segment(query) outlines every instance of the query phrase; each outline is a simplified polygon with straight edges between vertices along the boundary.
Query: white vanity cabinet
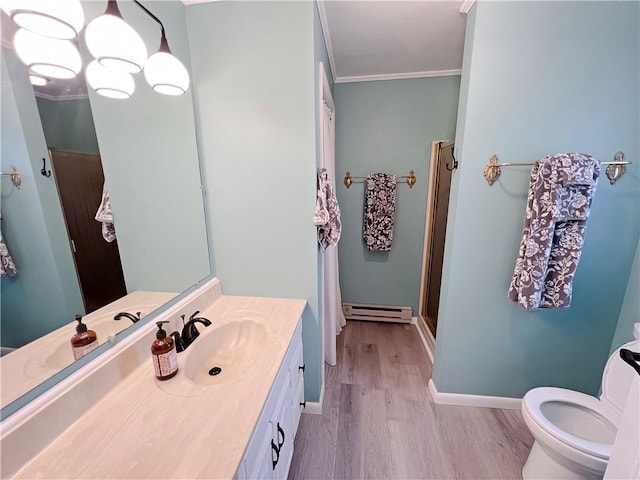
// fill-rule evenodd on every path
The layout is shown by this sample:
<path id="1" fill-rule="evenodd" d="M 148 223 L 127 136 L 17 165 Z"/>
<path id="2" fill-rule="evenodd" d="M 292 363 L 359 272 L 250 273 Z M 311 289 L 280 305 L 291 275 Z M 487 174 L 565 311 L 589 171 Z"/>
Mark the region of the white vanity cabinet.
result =
<path id="1" fill-rule="evenodd" d="M 295 436 L 304 404 L 304 372 L 301 321 L 299 320 L 296 329 L 279 370 L 247 448 L 236 474 L 237 480 L 279 480 L 287 478 L 293 454 L 293 445 Z"/>

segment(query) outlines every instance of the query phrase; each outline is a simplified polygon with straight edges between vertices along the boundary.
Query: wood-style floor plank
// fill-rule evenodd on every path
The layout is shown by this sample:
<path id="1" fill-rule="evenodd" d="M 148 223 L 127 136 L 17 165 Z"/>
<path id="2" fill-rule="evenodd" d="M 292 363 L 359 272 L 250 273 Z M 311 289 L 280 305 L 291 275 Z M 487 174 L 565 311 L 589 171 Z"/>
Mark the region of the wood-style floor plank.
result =
<path id="1" fill-rule="evenodd" d="M 518 411 L 434 404 L 427 386 L 433 367 L 421 344 L 414 325 L 349 321 L 337 339 L 337 366 L 325 366 L 325 390 L 323 415 L 303 414 L 295 441 L 295 450 L 289 478 L 305 480 L 318 479 L 518 479 L 533 440 Z"/>

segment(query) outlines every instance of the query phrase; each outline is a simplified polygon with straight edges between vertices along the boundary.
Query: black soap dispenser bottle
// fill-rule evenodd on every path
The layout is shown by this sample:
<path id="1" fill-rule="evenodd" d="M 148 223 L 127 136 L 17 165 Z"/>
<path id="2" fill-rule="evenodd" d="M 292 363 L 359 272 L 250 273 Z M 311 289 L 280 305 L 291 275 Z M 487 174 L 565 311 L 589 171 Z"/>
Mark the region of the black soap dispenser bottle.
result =
<path id="1" fill-rule="evenodd" d="M 75 320 L 79 323 L 76 327 L 76 333 L 71 338 L 71 342 L 74 360 L 77 360 L 81 358 L 91 351 L 99 346 L 99 344 L 96 332 L 88 329 L 86 325 L 82 321 L 82 315 L 76 315 Z"/>
<path id="2" fill-rule="evenodd" d="M 166 380 L 171 378 L 177 374 L 178 368 L 177 352 L 172 337 L 167 337 L 166 331 L 161 326 L 169 321 L 159 321 L 155 323 L 158 327 L 156 334 L 156 338 L 151 347 L 152 358 L 155 375 L 158 380 Z"/>

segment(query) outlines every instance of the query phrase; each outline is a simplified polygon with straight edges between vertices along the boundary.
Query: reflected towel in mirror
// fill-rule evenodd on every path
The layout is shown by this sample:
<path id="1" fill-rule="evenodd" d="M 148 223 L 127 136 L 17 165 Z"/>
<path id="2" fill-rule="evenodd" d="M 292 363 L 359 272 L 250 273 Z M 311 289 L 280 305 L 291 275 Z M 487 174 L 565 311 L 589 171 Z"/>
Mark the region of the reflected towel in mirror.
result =
<path id="1" fill-rule="evenodd" d="M 95 220 L 102 223 L 102 234 L 104 239 L 108 242 L 113 242 L 116 238 L 115 228 L 113 222 L 113 218 L 106 182 L 103 187 L 103 190 L 101 203 L 95 216 Z"/>
<path id="2" fill-rule="evenodd" d="M 3 279 L 17 275 L 17 269 L 13 260 L 5 243 L 1 231 L 0 234 L 0 279 Z"/>

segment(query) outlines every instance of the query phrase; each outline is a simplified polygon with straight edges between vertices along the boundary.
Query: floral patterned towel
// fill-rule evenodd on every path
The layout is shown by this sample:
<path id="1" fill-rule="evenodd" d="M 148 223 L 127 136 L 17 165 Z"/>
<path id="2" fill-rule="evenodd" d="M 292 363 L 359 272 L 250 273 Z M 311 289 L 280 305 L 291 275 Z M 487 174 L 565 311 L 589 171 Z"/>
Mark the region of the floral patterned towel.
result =
<path id="1" fill-rule="evenodd" d="M 3 279 L 17 275 L 17 269 L 13 260 L 3 240 L 1 233 L 0 234 L 0 279 Z"/>
<path id="2" fill-rule="evenodd" d="M 366 182 L 364 206 L 363 237 L 369 251 L 390 251 L 393 239 L 396 193 L 396 176 L 392 174 L 378 173 L 367 176 Z"/>
<path id="3" fill-rule="evenodd" d="M 95 216 L 95 220 L 102 223 L 102 235 L 105 240 L 110 243 L 116 239 L 116 235 L 108 191 L 107 191 L 106 182 L 103 186 L 103 190 L 101 203 Z"/>
<path id="4" fill-rule="evenodd" d="M 522 239 L 508 295 L 511 300 L 517 302 L 522 309 L 529 310 L 540 308 L 569 308 L 572 297 L 572 282 L 582 251 L 585 230 L 600 171 L 600 162 L 589 155 L 576 153 L 566 153 L 548 156 L 534 163 L 531 174 Z"/>
<path id="5" fill-rule="evenodd" d="M 324 251 L 330 246 L 337 246 L 341 235 L 341 224 L 340 211 L 336 196 L 332 185 L 328 177 L 327 171 L 324 167 L 318 170 L 318 189 L 317 194 L 316 207 L 313 219 L 314 223 L 317 227 L 318 241 Z"/>

